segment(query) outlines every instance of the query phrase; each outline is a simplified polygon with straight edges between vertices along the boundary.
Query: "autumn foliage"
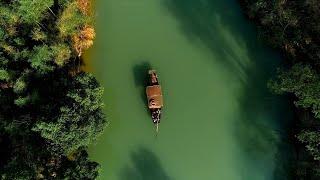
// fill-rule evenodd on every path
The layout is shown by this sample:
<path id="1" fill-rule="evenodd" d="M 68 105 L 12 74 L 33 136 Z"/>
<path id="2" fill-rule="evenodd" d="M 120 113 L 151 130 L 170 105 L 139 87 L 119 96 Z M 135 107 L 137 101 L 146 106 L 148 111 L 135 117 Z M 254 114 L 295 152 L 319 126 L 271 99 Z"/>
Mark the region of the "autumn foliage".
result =
<path id="1" fill-rule="evenodd" d="M 89 0 L 77 0 L 77 3 L 78 7 L 83 14 L 88 15 L 90 14 L 91 8 L 91 1 Z"/>
<path id="2" fill-rule="evenodd" d="M 95 31 L 93 27 L 89 26 L 85 26 L 79 33 L 73 36 L 73 44 L 75 49 L 78 54 L 78 56 L 81 56 L 83 51 L 83 50 L 87 49 L 93 45 L 93 40 L 95 37 Z"/>

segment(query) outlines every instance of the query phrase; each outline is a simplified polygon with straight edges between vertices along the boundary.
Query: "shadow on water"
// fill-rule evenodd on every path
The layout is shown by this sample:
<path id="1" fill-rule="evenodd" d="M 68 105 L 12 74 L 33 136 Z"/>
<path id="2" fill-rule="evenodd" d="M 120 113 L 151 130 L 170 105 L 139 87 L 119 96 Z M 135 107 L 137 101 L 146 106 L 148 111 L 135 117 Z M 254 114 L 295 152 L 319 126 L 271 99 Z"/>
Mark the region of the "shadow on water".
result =
<path id="1" fill-rule="evenodd" d="M 236 31 L 231 34 L 223 30 L 239 23 L 239 14 L 236 13 L 234 7 L 235 7 L 234 2 L 228 2 L 224 0 L 162 0 L 168 9 L 180 22 L 181 29 L 187 36 L 190 41 L 194 42 L 201 41 L 207 48 L 211 50 L 216 57 L 216 59 L 221 59 L 221 63 L 230 69 L 229 70 L 237 72 L 246 70 L 246 64 L 242 59 L 244 58 L 239 53 L 237 48 L 242 48 L 247 45 L 242 40 L 242 38 L 237 38 L 235 34 L 247 35 L 252 38 L 252 36 L 247 28 L 242 25 L 234 27 Z M 240 47 L 226 48 L 226 47 L 235 45 Z"/>
<path id="2" fill-rule="evenodd" d="M 141 63 L 134 66 L 133 69 L 133 73 L 135 85 L 139 90 L 140 94 L 140 98 L 143 103 L 147 106 L 146 94 L 145 93 L 145 88 L 147 84 L 148 80 L 148 76 L 147 74 L 149 69 L 151 69 L 151 64 L 148 62 L 145 61 Z"/>
<path id="3" fill-rule="evenodd" d="M 250 25 L 241 13 L 241 9 L 235 0 L 163 0 L 164 6 L 168 11 L 176 17 L 180 26 L 181 30 L 191 42 L 195 43 L 200 42 L 210 50 L 215 57 L 211 60 L 217 61 L 233 73 L 237 81 L 241 82 L 241 93 L 238 98 L 238 102 L 240 109 L 240 117 L 234 121 L 234 134 L 245 160 L 250 164 L 248 169 L 241 169 L 243 179 L 255 179 L 249 174 L 257 170 L 263 171 L 266 179 L 290 179 L 291 159 L 292 149 L 289 144 L 287 135 L 290 128 L 291 110 L 288 106 L 287 100 L 276 97 L 271 94 L 266 87 L 268 79 L 275 73 L 275 70 L 280 60 L 279 55 L 264 47 L 258 40 L 256 31 L 252 25 Z"/>
<path id="4" fill-rule="evenodd" d="M 126 166 L 121 172 L 120 177 L 121 180 L 172 180 L 169 176 L 165 171 L 160 162 L 160 161 L 156 155 L 151 151 L 145 148 L 140 148 L 136 151 L 132 152 L 131 157 L 131 164 Z"/>

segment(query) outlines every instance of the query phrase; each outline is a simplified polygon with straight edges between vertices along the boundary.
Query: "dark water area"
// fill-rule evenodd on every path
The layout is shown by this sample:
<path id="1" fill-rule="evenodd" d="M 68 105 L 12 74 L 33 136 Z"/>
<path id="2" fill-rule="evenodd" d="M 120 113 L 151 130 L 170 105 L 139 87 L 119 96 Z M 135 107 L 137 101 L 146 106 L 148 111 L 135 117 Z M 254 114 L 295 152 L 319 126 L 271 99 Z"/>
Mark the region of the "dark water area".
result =
<path id="1" fill-rule="evenodd" d="M 144 0 L 107 0 L 97 2 L 97 37 L 95 46 L 88 54 L 94 74 L 105 88 L 106 113 L 111 121 L 110 127 L 95 145 L 91 147 L 91 157 L 102 164 L 101 179 L 124 180 L 130 179 L 153 180 L 238 179 L 249 180 L 290 179 L 291 169 L 293 165 L 291 147 L 288 136 L 292 120 L 292 112 L 286 99 L 271 94 L 267 87 L 267 82 L 275 73 L 278 66 L 281 62 L 280 55 L 265 46 L 258 38 L 255 27 L 244 16 L 237 1 L 231 0 L 160 0 L 156 1 Z M 155 137 L 153 127 L 146 106 L 144 87 L 147 70 L 152 67 L 157 70 L 164 90 L 165 106 L 159 136 Z"/>
<path id="2" fill-rule="evenodd" d="M 125 180 L 151 180 L 149 179 L 158 180 L 169 180 L 173 179 L 171 178 L 170 177 L 162 166 L 159 158 L 152 152 L 142 147 L 135 152 L 132 152 L 131 157 L 132 165 L 129 165 L 123 169 L 120 174 L 120 179 Z"/>

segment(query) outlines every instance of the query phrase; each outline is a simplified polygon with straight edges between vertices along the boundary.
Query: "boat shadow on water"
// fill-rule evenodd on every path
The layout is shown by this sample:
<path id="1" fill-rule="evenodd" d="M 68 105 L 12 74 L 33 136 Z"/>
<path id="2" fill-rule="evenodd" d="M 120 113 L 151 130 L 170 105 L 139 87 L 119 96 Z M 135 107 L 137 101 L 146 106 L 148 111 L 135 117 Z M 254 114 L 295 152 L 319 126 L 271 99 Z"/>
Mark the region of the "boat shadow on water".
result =
<path id="1" fill-rule="evenodd" d="M 137 150 L 131 153 L 131 162 L 125 167 L 123 169 L 120 173 L 120 180 L 173 180 L 166 172 L 164 168 L 162 166 L 158 157 L 151 151 L 145 148 L 142 147 Z"/>
<path id="2" fill-rule="evenodd" d="M 134 66 L 132 71 L 133 71 L 134 82 L 136 87 L 140 93 L 140 99 L 143 103 L 145 106 L 145 110 L 149 115 L 149 110 L 147 109 L 148 103 L 147 105 L 147 100 L 145 92 L 145 87 L 147 86 L 148 82 L 148 73 L 147 73 L 150 68 L 151 70 L 151 65 L 149 62 L 143 61 L 141 63 L 137 64 Z"/>

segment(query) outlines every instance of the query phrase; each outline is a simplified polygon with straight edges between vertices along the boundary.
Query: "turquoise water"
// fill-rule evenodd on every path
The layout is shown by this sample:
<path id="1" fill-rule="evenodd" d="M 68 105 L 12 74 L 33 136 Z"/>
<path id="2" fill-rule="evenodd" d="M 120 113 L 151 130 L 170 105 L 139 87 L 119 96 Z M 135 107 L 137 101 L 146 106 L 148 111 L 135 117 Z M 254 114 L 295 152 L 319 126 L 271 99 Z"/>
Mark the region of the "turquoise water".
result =
<path id="1" fill-rule="evenodd" d="M 90 149 L 92 159 L 100 162 L 102 170 L 100 179 L 117 180 L 245 180 L 287 179 L 291 153 L 285 136 L 291 117 L 286 101 L 269 93 L 266 84 L 280 62 L 280 56 L 264 46 L 258 39 L 255 27 L 245 19 L 237 2 L 232 0 L 106 0 L 96 2 L 96 24 L 97 38 L 94 46 L 87 55 L 93 72 L 105 89 L 106 112 L 111 123 L 103 135 Z M 163 90 L 165 104 L 159 135 L 155 137 L 154 128 L 146 108 L 144 90 L 144 77 L 149 66 L 158 71 Z"/>

